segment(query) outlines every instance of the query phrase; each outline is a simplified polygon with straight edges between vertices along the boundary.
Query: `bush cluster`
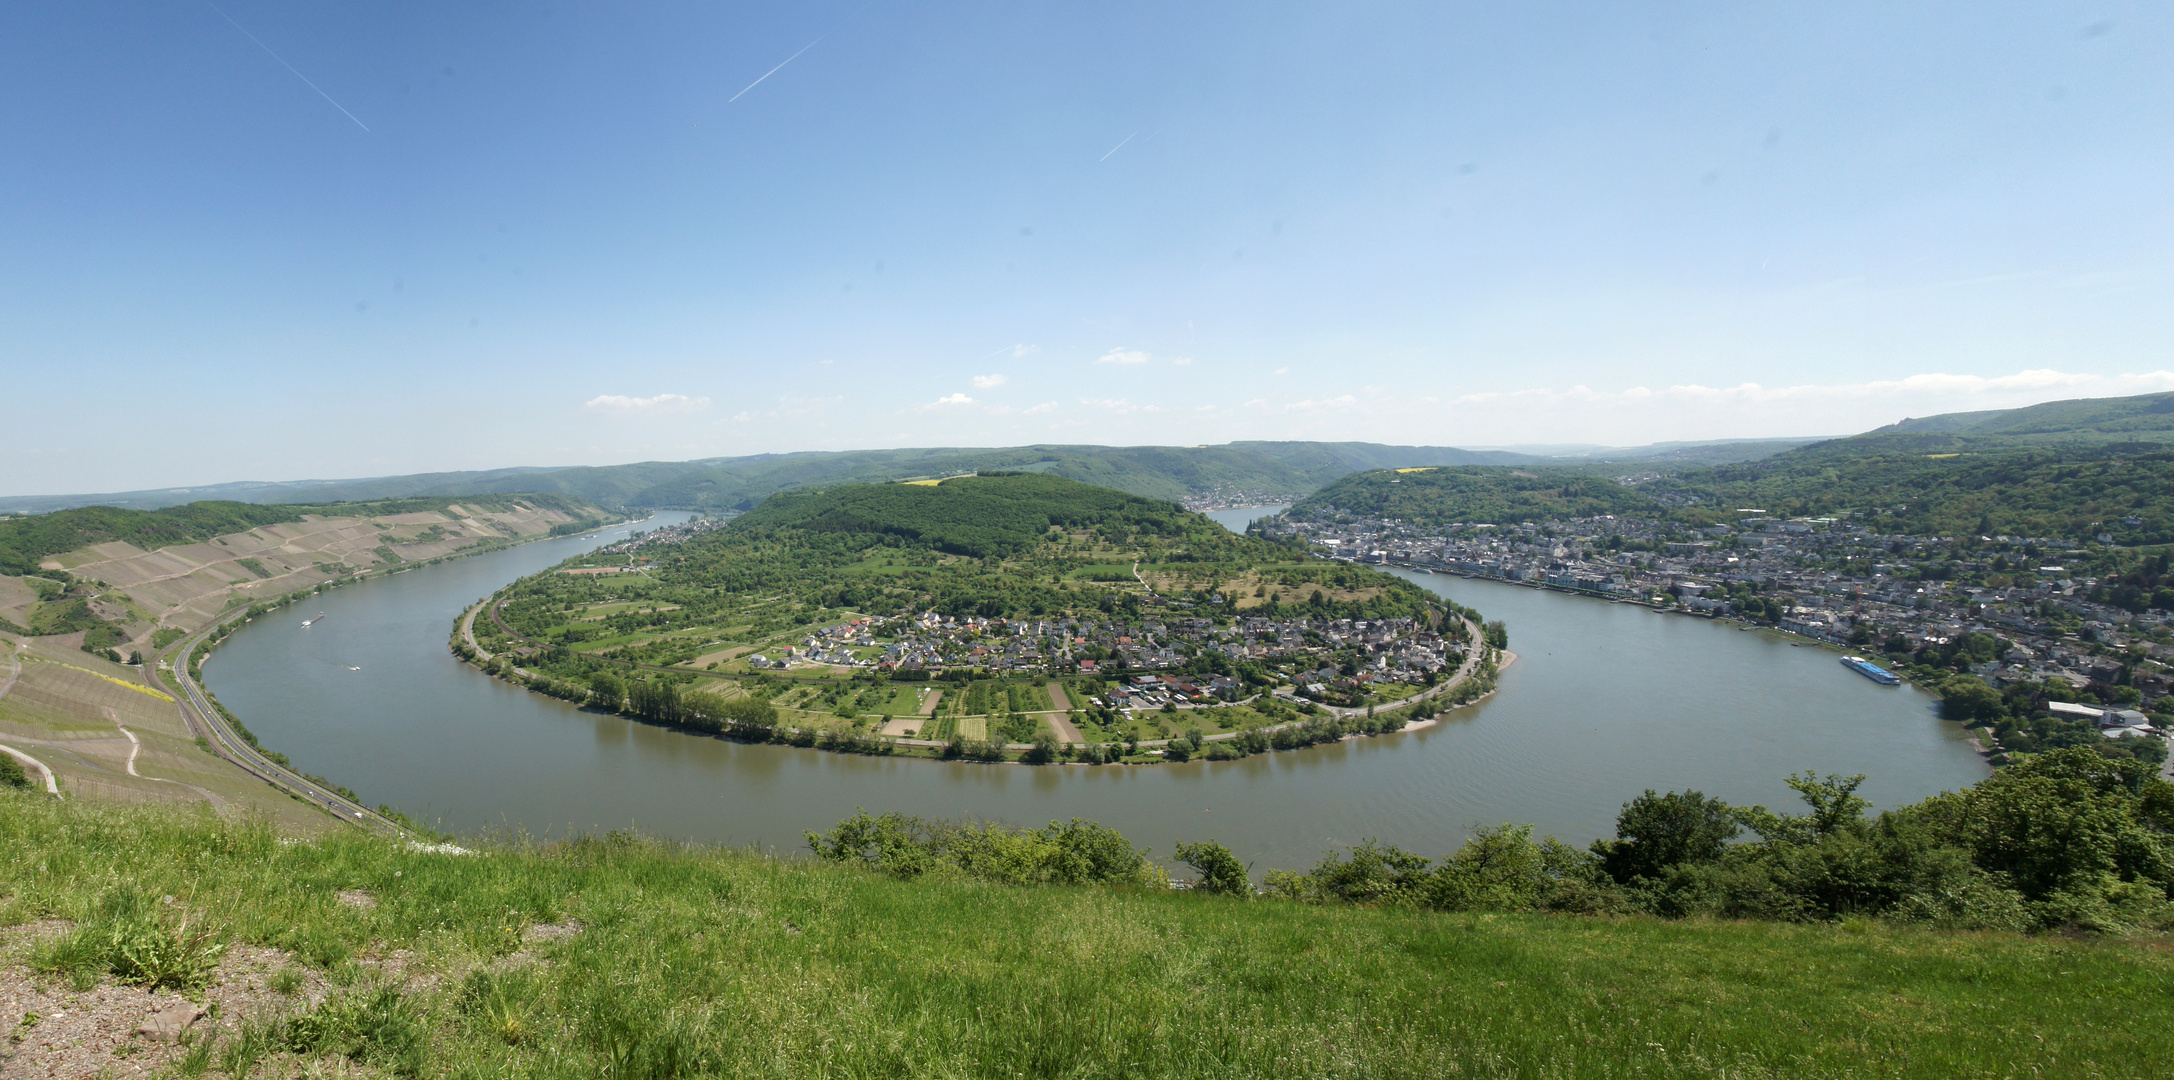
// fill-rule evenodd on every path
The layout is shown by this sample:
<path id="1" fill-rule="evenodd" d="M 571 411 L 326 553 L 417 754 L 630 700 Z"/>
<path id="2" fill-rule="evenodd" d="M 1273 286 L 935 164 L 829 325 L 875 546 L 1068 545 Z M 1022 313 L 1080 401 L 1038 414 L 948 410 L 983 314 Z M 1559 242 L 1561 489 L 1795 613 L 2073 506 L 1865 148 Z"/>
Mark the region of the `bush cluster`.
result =
<path id="1" fill-rule="evenodd" d="M 1957 928 L 2029 930 L 2069 927 L 2102 930 L 2174 927 L 2174 789 L 2144 765 L 2079 748 L 2054 751 L 2013 765 L 1971 788 L 1867 818 L 1868 802 L 1854 793 L 1864 778 L 1807 774 L 1789 779 L 1810 812 L 1784 815 L 1759 806 L 1735 807 L 1697 792 L 1645 793 L 1623 806 L 1614 836 L 1581 851 L 1514 825 L 1485 829 L 1442 864 L 1371 841 L 1343 855 L 1331 855 L 1306 874 L 1270 873 L 1266 892 L 1307 902 L 1392 903 L 1446 910 L 1640 911 L 1665 917 L 1708 916 L 1793 921 L 1877 917 Z"/>
<path id="2" fill-rule="evenodd" d="M 1095 822 L 1076 819 L 1029 830 L 991 823 L 934 821 L 892 812 L 875 817 L 861 810 L 828 832 L 805 834 L 812 851 L 826 861 L 864 865 L 896 877 L 957 876 L 1010 884 L 1165 884 L 1159 868 L 1115 830 Z"/>
<path id="3" fill-rule="evenodd" d="M 226 949 L 225 929 L 165 916 L 159 901 L 124 887 L 103 896 L 93 916 L 68 935 L 43 944 L 32 953 L 32 968 L 43 973 L 67 977 L 79 989 L 86 988 L 99 974 L 110 973 L 123 981 L 151 989 L 194 990 L 206 985 Z"/>
<path id="4" fill-rule="evenodd" d="M 1732 805 L 1695 791 L 1643 794 L 1623 805 L 1613 836 L 1581 850 L 1517 824 L 1485 828 L 1441 862 L 1372 840 L 1326 857 L 1307 872 L 1270 871 L 1256 890 L 1238 857 L 1214 841 L 1178 844 L 1174 857 L 1199 873 L 1194 891 L 1318 904 L 1398 906 L 1447 911 L 1642 913 L 1668 918 L 1696 916 L 1806 922 L 1868 917 L 1962 929 L 2123 931 L 2174 928 L 2174 788 L 2141 762 L 2066 748 L 2020 762 L 1969 788 L 1874 816 L 1856 790 L 1865 778 L 1804 774 L 1788 779 L 1808 810 L 1794 814 Z M 942 868 L 1013 883 L 1104 881 L 1035 869 L 1068 845 L 1092 844 L 1097 851 L 1132 851 L 1116 832 L 1081 820 L 1033 832 L 861 812 L 828 833 L 807 835 L 812 848 L 826 860 L 867 864 L 904 878 Z M 1114 880 L 1142 880 L 1129 856 Z"/>

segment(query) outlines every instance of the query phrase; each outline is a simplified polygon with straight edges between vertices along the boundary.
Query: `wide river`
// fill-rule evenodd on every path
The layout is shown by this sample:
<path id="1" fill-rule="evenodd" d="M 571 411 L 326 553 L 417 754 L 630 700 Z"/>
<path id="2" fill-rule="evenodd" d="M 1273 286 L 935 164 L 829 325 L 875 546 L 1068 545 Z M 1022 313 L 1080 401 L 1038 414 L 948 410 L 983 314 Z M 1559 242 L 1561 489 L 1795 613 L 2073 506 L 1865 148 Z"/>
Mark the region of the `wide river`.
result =
<path id="1" fill-rule="evenodd" d="M 804 831 L 823 828 L 861 808 L 1034 824 L 1072 816 L 1101 820 L 1165 857 L 1176 840 L 1218 838 L 1260 870 L 1307 867 L 1325 850 L 1372 837 L 1429 855 L 1448 853 L 1477 825 L 1520 821 L 1578 844 L 1609 833 L 1620 803 L 1642 791 L 1696 788 L 1732 801 L 1796 805 L 1782 778 L 1801 770 L 1870 775 L 1863 792 L 1885 807 L 1972 783 L 1988 772 L 1956 726 L 1936 719 L 1933 699 L 1909 688 L 1882 688 L 1840 667 L 1832 652 L 1692 618 L 1503 584 L 1415 574 L 1409 579 L 1509 624 L 1514 663 L 1496 696 L 1425 730 L 1231 762 L 1130 768 L 991 766 L 861 757 L 684 735 L 569 706 L 489 679 L 450 657 L 445 644 L 457 613 L 502 584 L 624 535 L 626 527 L 442 563 L 334 592 L 259 620 L 233 635 L 205 667 L 210 687 L 271 747 L 287 752 L 297 766 L 464 835 L 496 830 L 545 837 L 628 827 L 660 836 L 797 851 Z M 1234 529 L 1266 509 L 1216 512 Z M 298 623 L 321 609 L 327 618 L 306 631 Z M 664 513 L 639 528 L 683 519 Z"/>

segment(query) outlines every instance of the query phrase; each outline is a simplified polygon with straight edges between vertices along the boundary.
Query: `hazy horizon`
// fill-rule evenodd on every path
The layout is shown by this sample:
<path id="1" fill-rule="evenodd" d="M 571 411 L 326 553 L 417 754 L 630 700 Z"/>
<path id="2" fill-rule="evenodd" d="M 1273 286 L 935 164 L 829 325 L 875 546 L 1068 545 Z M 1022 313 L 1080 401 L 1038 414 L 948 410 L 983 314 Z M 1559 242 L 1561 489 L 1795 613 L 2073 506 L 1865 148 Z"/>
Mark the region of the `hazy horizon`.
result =
<path id="1" fill-rule="evenodd" d="M 708 455 L 686 459 L 643 459 L 605 462 L 508 464 L 467 469 L 421 470 L 417 473 L 274 477 L 240 476 L 175 485 L 152 485 L 146 488 L 103 491 L 0 492 L 0 500 L 163 491 L 184 492 L 194 489 L 211 489 L 236 484 L 301 485 L 363 481 L 406 475 L 428 475 L 440 473 L 492 473 L 519 470 L 546 472 L 573 468 L 622 466 L 652 463 L 672 464 L 692 461 L 790 455 L 796 453 L 872 453 L 934 449 L 966 451 L 1009 449 L 1030 444 L 955 445 L 951 446 L 870 446 L 820 450 L 761 452 L 743 455 Z M 1639 447 L 1619 447 L 1596 444 L 1529 444 L 1512 446 L 1461 446 L 1454 449 L 1509 452 L 1537 456 L 1561 456 L 1573 461 L 1576 455 Z M 1834 436 L 1784 437 L 1647 444 L 1656 446 L 1716 445 L 1737 442 L 1807 442 Z M 1171 447 L 1179 444 L 1071 444 L 1121 450 L 1154 447 Z M 1324 442 L 1365 443 L 1373 440 L 1319 440 Z"/>
<path id="2" fill-rule="evenodd" d="M 307 8 L 224 0 L 131 12 L 67 5 L 0 12 L 1 134 L 0 359 L 14 396 L 2 491 L 38 495 L 905 446 L 1185 445 L 1271 438 L 1482 447 L 1732 440 L 1854 433 L 1915 416 L 2174 389 L 2168 244 L 2174 211 L 2156 189 L 2174 161 L 2174 15 L 2156 5 L 1840 5 L 1781 12 L 1710 4 L 1465 6 L 878 4 Z"/>

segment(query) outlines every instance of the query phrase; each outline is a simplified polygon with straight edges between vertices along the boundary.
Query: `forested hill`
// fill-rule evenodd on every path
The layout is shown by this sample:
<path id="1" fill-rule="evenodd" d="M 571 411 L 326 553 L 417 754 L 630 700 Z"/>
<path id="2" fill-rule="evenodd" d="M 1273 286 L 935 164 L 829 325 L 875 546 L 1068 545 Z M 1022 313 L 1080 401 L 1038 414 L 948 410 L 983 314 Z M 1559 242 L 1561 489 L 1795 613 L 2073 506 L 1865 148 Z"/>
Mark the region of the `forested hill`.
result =
<path id="1" fill-rule="evenodd" d="M 1946 414 L 1924 418 L 1908 418 L 1868 433 L 1868 437 L 1889 434 L 1939 434 L 2030 441 L 2166 441 L 2174 438 L 2174 392 L 2114 398 L 2073 399 L 2008 410 Z"/>
<path id="2" fill-rule="evenodd" d="M 1326 520 L 1340 515 L 1391 518 L 1421 525 L 1460 523 L 1504 523 L 1609 514 L 1659 513 L 1665 510 L 1637 489 L 1595 473 L 1593 466 L 1569 467 L 1475 467 L 1370 471 L 1342 478 L 1294 505 L 1287 516 L 1300 520 Z"/>
<path id="3" fill-rule="evenodd" d="M 565 512 L 578 519 L 600 519 L 598 509 L 583 500 L 563 495 L 444 496 L 342 503 L 266 505 L 229 501 L 204 501 L 146 511 L 102 506 L 56 511 L 48 514 L 0 519 L 0 574 L 17 575 L 29 572 L 45 557 L 117 540 L 147 550 L 178 544 L 199 542 L 260 527 L 303 520 L 303 516 L 362 517 L 435 511 L 458 503 L 495 511 L 516 502 Z"/>
<path id="4" fill-rule="evenodd" d="M 1105 446 L 1048 444 L 1003 448 L 914 448 L 751 455 L 744 457 L 554 469 L 523 468 L 332 481 L 230 484 L 198 491 L 250 502 L 321 502 L 465 493 L 556 492 L 615 506 L 747 510 L 777 492 L 808 486 L 888 482 L 1007 470 L 1042 472 L 1148 497 L 1173 500 L 1218 490 L 1295 498 L 1353 470 L 1386 466 L 1500 463 L 1540 460 L 1527 455 L 1453 448 L 1350 443 L 1277 442 L 1195 446 Z M 141 491 L 94 496 L 0 499 L 0 510 L 32 511 L 98 504 L 147 509 L 183 501 L 186 492 Z"/>
<path id="5" fill-rule="evenodd" d="M 1170 503 L 1049 476 L 1021 473 L 999 473 L 926 484 L 856 484 L 812 491 L 780 493 L 734 521 L 733 529 L 761 531 L 795 528 L 818 532 L 887 534 L 915 541 L 938 551 L 981 558 L 1015 555 L 1032 548 L 1054 529 L 1067 532 L 1085 528 L 1108 542 L 1127 546 L 1152 538 L 1200 553 L 1234 551 L 1247 543 L 1205 518 Z"/>
<path id="6" fill-rule="evenodd" d="M 2000 448 L 1982 451 L 1928 451 L 1914 444 L 1920 436 L 1898 435 L 1872 439 L 1834 440 L 1747 463 L 1679 469 L 1662 476 L 1623 466 L 1476 468 L 1366 472 L 1343 478 L 1292 507 L 1300 520 L 1345 515 L 1391 517 L 1422 525 L 1522 521 L 1607 514 L 1673 518 L 1692 525 L 1733 520 L 1741 508 L 1757 508 L 1781 516 L 1849 515 L 1882 533 L 1952 536 L 1986 534 L 2085 538 L 2104 532 L 2123 545 L 2174 543 L 2174 449 L 2153 443 Z"/>
<path id="7" fill-rule="evenodd" d="M 1127 612 L 1169 603 L 1200 612 L 1318 617 L 1387 618 L 1441 610 L 1443 601 L 1395 576 L 1315 557 L 1271 540 L 1234 534 L 1205 517 L 1171 504 L 1045 475 L 1015 473 L 956 478 L 937 484 L 856 485 L 780 494 L 725 526 L 635 553 L 652 560 L 643 580 L 649 596 L 676 607 L 652 618 L 652 624 L 691 627 L 740 619 L 808 621 L 842 609 L 886 615 L 905 609 L 994 617 L 1092 611 Z M 552 611 L 580 593 L 622 593 L 629 587 L 612 579 L 545 573 L 509 589 L 514 612 L 533 599 Z M 622 564 L 628 555 L 606 550 L 561 569 Z"/>

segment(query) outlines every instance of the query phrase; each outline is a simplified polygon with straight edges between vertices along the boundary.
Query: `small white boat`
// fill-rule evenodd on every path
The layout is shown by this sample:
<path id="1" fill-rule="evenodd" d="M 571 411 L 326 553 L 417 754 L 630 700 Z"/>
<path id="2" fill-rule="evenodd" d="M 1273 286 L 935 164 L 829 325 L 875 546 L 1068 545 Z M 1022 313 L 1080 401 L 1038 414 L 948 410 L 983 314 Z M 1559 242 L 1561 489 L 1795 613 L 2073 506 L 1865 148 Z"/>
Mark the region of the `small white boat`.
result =
<path id="1" fill-rule="evenodd" d="M 309 619 L 304 620 L 301 624 L 302 628 L 306 629 L 319 622 L 325 617 L 325 613 L 321 612 Z"/>

